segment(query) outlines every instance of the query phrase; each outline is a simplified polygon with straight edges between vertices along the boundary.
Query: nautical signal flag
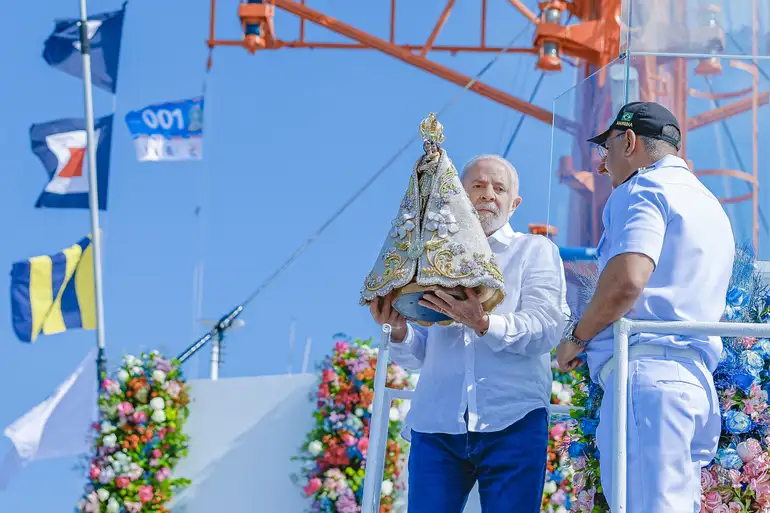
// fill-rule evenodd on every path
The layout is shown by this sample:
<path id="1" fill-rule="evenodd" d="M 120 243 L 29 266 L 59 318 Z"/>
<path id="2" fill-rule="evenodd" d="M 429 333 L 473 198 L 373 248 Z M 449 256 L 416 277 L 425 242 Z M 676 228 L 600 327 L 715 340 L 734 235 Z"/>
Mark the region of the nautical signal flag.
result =
<path id="1" fill-rule="evenodd" d="M 34 342 L 40 334 L 51 335 L 78 328 L 92 330 L 96 328 L 94 273 L 92 242 L 90 236 L 83 239 L 76 244 L 56 254 L 35 257 L 12 264 L 11 277 L 11 290 L 12 324 L 17 337 L 24 342 Z"/>
<path id="2" fill-rule="evenodd" d="M 104 13 L 89 17 L 86 22 L 86 32 L 89 43 L 88 51 L 91 57 L 91 77 L 93 86 L 115 93 L 117 84 L 119 57 L 125 8 L 125 3 L 124 8 L 119 11 Z M 80 35 L 80 19 L 64 19 L 55 21 L 55 28 L 44 44 L 43 57 L 47 64 L 75 77 L 82 78 L 83 74 Z"/>
<path id="3" fill-rule="evenodd" d="M 36 208 L 89 208 L 88 198 L 89 184 L 87 169 L 87 137 L 84 119 L 63 119 L 45 123 L 32 125 L 30 129 L 30 134 L 32 151 L 40 158 L 49 176 L 49 182 L 37 200 Z M 107 210 L 107 198 L 113 116 L 109 115 L 95 120 L 96 159 L 98 204 L 100 210 Z"/>

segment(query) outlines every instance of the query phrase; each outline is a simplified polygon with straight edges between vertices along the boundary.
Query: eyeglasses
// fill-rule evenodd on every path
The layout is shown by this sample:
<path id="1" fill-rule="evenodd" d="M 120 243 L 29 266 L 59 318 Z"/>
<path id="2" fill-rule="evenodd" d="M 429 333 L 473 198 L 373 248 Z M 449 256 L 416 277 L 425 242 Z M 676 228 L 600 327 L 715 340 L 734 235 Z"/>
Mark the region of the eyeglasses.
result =
<path id="1" fill-rule="evenodd" d="M 620 137 L 626 134 L 624 132 L 612 137 L 607 139 L 604 143 L 597 145 L 597 148 L 601 159 L 606 159 L 608 152 L 608 143 L 612 140 Z"/>

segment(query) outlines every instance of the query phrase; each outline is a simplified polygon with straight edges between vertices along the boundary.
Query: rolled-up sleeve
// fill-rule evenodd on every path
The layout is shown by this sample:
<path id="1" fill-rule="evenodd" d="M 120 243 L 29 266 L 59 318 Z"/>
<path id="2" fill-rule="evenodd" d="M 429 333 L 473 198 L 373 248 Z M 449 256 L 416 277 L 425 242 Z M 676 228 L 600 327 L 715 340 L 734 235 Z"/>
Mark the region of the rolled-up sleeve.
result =
<path id="1" fill-rule="evenodd" d="M 520 301 L 517 310 L 509 313 L 503 312 L 489 315 L 489 327 L 486 334 L 478 339 L 489 345 L 493 351 L 505 351 L 528 356 L 538 356 L 550 352 L 559 342 L 569 315 L 569 308 L 566 301 L 566 283 L 563 265 L 557 246 L 547 238 L 543 237 L 534 240 L 526 258 L 521 282 Z"/>
<path id="2" fill-rule="evenodd" d="M 651 259 L 656 267 L 661 254 L 667 223 L 667 210 L 663 194 L 658 185 L 642 179 L 634 180 L 627 188 L 622 196 L 612 203 L 612 209 L 610 213 L 610 237 L 612 244 L 607 261 L 618 255 L 628 253 L 637 253 L 645 255 Z"/>
<path id="3" fill-rule="evenodd" d="M 425 355 L 425 347 L 428 334 L 428 330 L 424 327 L 407 322 L 407 334 L 403 341 L 399 343 L 392 343 L 391 348 L 390 359 L 405 369 L 414 370 L 419 370 L 422 366 Z"/>

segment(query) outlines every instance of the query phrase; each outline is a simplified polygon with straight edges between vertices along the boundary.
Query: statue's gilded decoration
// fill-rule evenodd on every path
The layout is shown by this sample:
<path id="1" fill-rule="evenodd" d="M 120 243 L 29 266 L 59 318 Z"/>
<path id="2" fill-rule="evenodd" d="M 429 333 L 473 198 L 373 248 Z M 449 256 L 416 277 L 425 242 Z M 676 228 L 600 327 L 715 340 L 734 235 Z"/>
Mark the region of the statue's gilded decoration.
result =
<path id="1" fill-rule="evenodd" d="M 361 303 L 365 304 L 392 291 L 396 292 L 395 308 L 411 319 L 427 325 L 437 322 L 450 325 L 448 318 L 414 305 L 406 312 L 399 308 L 398 298 L 406 294 L 415 295 L 413 303 L 418 300 L 423 292 L 440 288 L 459 298 L 465 298 L 463 288 L 475 288 L 486 311 L 491 311 L 503 298 L 503 278 L 482 228 L 477 214 L 461 184 L 456 168 L 440 145 L 444 140 L 443 128 L 432 112 L 420 125 L 424 153 L 415 165 L 398 213 L 373 269 L 366 279 L 362 292 Z"/>

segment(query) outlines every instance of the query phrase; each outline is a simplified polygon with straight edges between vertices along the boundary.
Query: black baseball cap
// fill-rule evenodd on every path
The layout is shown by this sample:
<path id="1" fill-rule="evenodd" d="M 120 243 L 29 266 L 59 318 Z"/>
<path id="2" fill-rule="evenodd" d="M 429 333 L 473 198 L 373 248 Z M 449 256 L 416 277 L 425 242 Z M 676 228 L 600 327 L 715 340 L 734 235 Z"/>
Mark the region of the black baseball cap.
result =
<path id="1" fill-rule="evenodd" d="M 670 143 L 679 151 L 681 143 L 681 130 L 675 116 L 667 109 L 658 103 L 654 102 L 631 102 L 621 108 L 615 120 L 606 131 L 588 140 L 590 142 L 600 145 L 605 143 L 613 129 L 623 131 L 631 129 L 637 135 L 661 140 Z M 677 138 L 663 134 L 663 128 L 670 125 L 674 126 L 680 134 Z"/>

